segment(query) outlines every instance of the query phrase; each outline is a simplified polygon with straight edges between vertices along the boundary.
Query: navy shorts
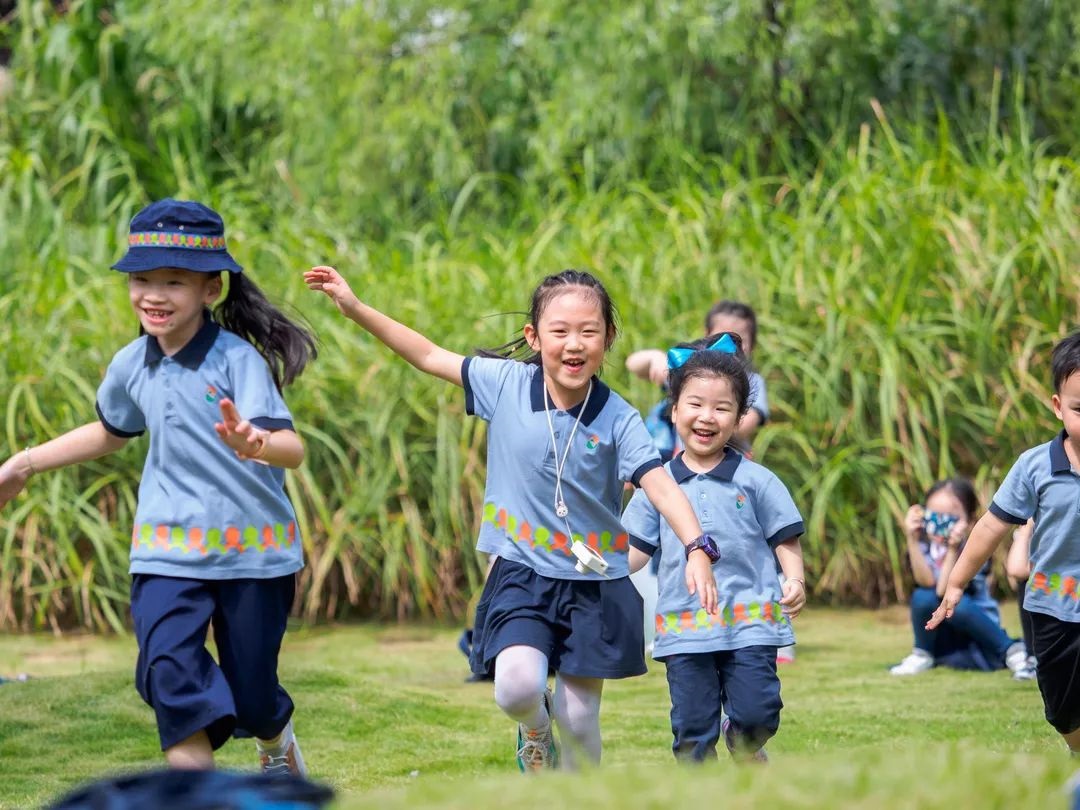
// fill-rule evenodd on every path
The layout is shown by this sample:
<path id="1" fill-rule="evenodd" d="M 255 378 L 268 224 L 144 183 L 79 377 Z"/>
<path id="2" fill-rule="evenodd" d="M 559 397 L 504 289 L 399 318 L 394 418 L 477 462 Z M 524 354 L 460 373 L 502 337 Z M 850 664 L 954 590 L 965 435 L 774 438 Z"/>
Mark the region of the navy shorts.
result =
<path id="1" fill-rule="evenodd" d="M 716 746 L 721 734 L 721 709 L 729 717 L 728 744 L 750 751 L 760 748 L 778 730 L 782 705 L 776 665 L 776 646 L 757 645 L 732 650 L 707 653 L 670 654 L 664 657 L 672 705 L 671 716 L 674 755 L 681 760 L 703 761 L 716 758 Z"/>
<path id="2" fill-rule="evenodd" d="M 586 678 L 621 678 L 644 674 L 646 670 L 644 654 L 643 602 L 629 578 L 595 581 L 555 579 L 542 576 L 526 565 L 499 558 L 494 564 L 477 607 L 470 664 L 474 673 L 488 674 L 497 655 L 509 646 L 522 645 L 534 648 L 545 654 L 552 669 L 570 676 Z"/>
<path id="3" fill-rule="evenodd" d="M 213 749 L 221 747 L 232 734 L 270 739 L 281 732 L 293 712 L 293 702 L 277 681 L 278 654 L 295 593 L 295 574 L 269 579 L 202 580 L 135 574 L 131 586 L 131 608 L 139 650 L 135 679 L 138 694 L 155 710 L 162 751 L 205 729 Z M 207 630 L 212 625 L 219 658 L 216 663 L 207 649 Z"/>
<path id="4" fill-rule="evenodd" d="M 1080 623 L 1064 621 L 1043 613 L 1031 612 L 1034 653 L 1037 661 L 1036 674 L 1044 705 L 1045 718 L 1060 734 L 1069 734 L 1080 729 L 1080 684 L 1077 677 L 1080 672 Z"/>

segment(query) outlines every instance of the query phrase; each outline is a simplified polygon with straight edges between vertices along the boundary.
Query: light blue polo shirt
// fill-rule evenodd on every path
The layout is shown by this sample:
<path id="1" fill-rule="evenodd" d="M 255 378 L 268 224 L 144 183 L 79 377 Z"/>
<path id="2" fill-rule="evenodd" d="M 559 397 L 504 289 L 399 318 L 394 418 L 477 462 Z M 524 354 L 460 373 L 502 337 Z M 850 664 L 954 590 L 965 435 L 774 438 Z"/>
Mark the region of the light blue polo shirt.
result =
<path id="1" fill-rule="evenodd" d="M 989 511 L 1002 520 L 1020 526 L 1034 516 L 1034 527 L 1029 547 L 1031 570 L 1023 608 L 1070 622 L 1080 622 L 1080 597 L 1077 592 L 1080 581 L 1080 476 L 1071 466 L 1064 447 L 1066 435 L 1063 431 L 1051 441 L 1028 450 L 1020 455 L 993 498 Z"/>
<path id="2" fill-rule="evenodd" d="M 596 378 L 584 412 L 579 405 L 569 411 L 557 410 L 547 399 L 561 459 L 578 413 L 582 416 L 563 470 L 562 487 L 572 537 L 568 537 L 564 520 L 555 514 L 555 456 L 545 410 L 545 391 L 541 366 L 510 360 L 473 357 L 465 359 L 461 368 L 467 412 L 489 422 L 485 498 L 477 549 L 529 566 L 543 576 L 561 579 L 598 580 L 598 573 L 577 573 L 570 546 L 579 539 L 600 553 L 609 564 L 608 577 L 627 577 L 629 538 L 619 521 L 624 481 L 639 482 L 642 475 L 663 465 L 638 412 Z"/>
<path id="3" fill-rule="evenodd" d="M 200 579 L 272 578 L 292 573 L 303 567 L 302 545 L 293 508 L 284 490 L 285 470 L 239 458 L 215 433 L 214 423 L 221 421 L 219 399 L 232 399 L 242 417 L 267 430 L 293 429 L 292 417 L 274 383 L 267 363 L 250 343 L 206 318 L 202 327 L 184 348 L 167 358 L 155 337 L 143 336 L 124 347 L 113 358 L 97 393 L 97 412 L 107 431 L 125 439 L 150 431 L 149 447 L 141 478 L 132 541 L 130 572 Z"/>
<path id="4" fill-rule="evenodd" d="M 778 601 L 783 597 L 776 573 L 774 546 L 803 534 L 803 520 L 786 487 L 772 472 L 729 448 L 721 462 L 708 473 L 698 474 L 688 468 L 680 455 L 666 465 L 689 499 L 703 529 L 717 540 L 722 557 L 714 566 L 720 609 L 716 616 L 702 610 L 699 597 L 690 595 L 685 583 L 686 558 L 683 544 L 641 491 L 634 494 L 621 519 L 633 546 L 651 555 L 659 545 L 662 549 L 658 582 L 659 593 L 653 658 L 661 659 L 670 654 L 718 652 L 756 645 L 783 646 L 794 644 L 794 633 Z"/>

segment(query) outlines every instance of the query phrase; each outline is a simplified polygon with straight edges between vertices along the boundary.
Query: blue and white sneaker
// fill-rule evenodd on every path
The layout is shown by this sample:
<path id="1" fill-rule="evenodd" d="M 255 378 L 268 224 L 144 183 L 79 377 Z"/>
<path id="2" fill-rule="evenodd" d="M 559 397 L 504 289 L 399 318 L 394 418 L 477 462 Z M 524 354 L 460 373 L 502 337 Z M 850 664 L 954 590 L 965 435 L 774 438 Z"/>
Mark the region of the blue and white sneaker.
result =
<path id="1" fill-rule="evenodd" d="M 553 715 L 552 709 L 553 697 L 550 689 L 546 689 L 543 698 L 549 721 L 544 728 L 530 730 L 520 723 L 518 727 L 516 760 L 521 771 L 525 773 L 542 771 L 556 768 L 558 764 L 558 754 L 554 738 L 551 719 Z"/>
<path id="2" fill-rule="evenodd" d="M 1014 671 L 1012 676 L 1013 680 L 1022 681 L 1033 680 L 1037 678 L 1036 664 L 1036 660 L 1034 656 L 1029 656 L 1023 666 Z"/>
<path id="3" fill-rule="evenodd" d="M 256 738 L 256 745 L 263 774 L 273 776 L 290 776 L 305 777 L 308 773 L 294 733 L 291 719 L 281 734 L 277 743 L 273 745 L 268 745 L 263 741 Z"/>
<path id="4" fill-rule="evenodd" d="M 731 721 L 729 717 L 722 715 L 721 728 L 725 743 L 730 755 L 737 761 L 761 764 L 768 763 L 769 758 L 763 746 L 752 752 L 740 748 L 734 734 L 731 729 Z"/>

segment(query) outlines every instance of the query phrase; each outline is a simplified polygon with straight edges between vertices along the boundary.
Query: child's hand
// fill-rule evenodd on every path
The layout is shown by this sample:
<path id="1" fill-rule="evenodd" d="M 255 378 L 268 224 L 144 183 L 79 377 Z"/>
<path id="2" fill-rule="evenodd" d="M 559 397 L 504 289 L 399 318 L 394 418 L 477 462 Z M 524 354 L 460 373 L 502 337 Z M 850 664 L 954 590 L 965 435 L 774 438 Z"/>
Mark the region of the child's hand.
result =
<path id="1" fill-rule="evenodd" d="M 344 314 L 347 307 L 358 302 L 358 298 L 338 271 L 332 267 L 326 266 L 316 266 L 304 273 L 304 280 L 309 289 L 325 293 L 337 306 Z"/>
<path id="2" fill-rule="evenodd" d="M 223 421 L 215 424 L 215 429 L 221 439 L 242 459 L 258 460 L 262 454 L 269 439 L 270 432 L 256 427 L 242 418 L 231 400 L 223 398 L 219 403 Z"/>
<path id="3" fill-rule="evenodd" d="M 963 595 L 963 589 L 953 586 L 946 587 L 946 589 L 939 607 L 935 611 L 925 625 L 925 629 L 930 630 L 936 629 L 944 620 L 951 618 L 956 607 Z"/>
<path id="4" fill-rule="evenodd" d="M 786 579 L 782 585 L 783 595 L 780 603 L 789 619 L 794 619 L 800 614 L 806 602 L 806 594 L 804 582 L 800 579 Z"/>
<path id="5" fill-rule="evenodd" d="M 904 521 L 904 528 L 905 534 L 910 541 L 917 541 L 920 537 L 923 530 L 924 511 L 922 505 L 912 505 L 907 512 Z"/>
<path id="6" fill-rule="evenodd" d="M 26 451 L 20 451 L 7 460 L 0 468 L 0 507 L 5 505 L 22 491 L 31 475 L 30 463 Z"/>
<path id="7" fill-rule="evenodd" d="M 667 383 L 669 376 L 669 371 L 666 354 L 659 351 L 650 364 L 649 373 L 649 377 L 650 381 L 659 386 L 663 387 Z"/>
<path id="8" fill-rule="evenodd" d="M 970 528 L 966 518 L 960 518 L 952 527 L 946 540 L 947 544 L 950 549 L 958 549 L 967 537 Z"/>
<path id="9" fill-rule="evenodd" d="M 685 577 L 688 590 L 691 595 L 698 595 L 702 606 L 709 614 L 717 614 L 718 599 L 716 584 L 711 562 L 705 551 L 697 550 L 691 553 L 686 566 Z"/>

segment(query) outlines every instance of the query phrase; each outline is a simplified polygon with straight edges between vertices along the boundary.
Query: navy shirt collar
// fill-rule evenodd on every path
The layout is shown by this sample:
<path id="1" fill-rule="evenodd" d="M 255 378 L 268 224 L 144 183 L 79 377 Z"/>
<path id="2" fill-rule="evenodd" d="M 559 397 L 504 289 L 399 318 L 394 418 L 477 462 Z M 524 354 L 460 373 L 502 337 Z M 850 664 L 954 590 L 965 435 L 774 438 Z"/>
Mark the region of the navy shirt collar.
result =
<path id="1" fill-rule="evenodd" d="M 204 322 L 193 338 L 171 357 L 174 361 L 191 370 L 197 370 L 201 365 L 220 332 L 220 326 L 212 320 L 208 311 L 204 315 Z M 158 364 L 165 356 L 163 351 L 156 337 L 147 335 L 144 362 L 146 366 L 152 366 Z"/>
<path id="2" fill-rule="evenodd" d="M 729 482 L 733 480 L 733 476 L 743 457 L 740 453 L 729 447 L 725 449 L 725 456 L 718 464 L 704 475 L 720 481 Z M 687 467 L 680 454 L 670 462 L 670 473 L 677 483 L 682 483 L 699 474 Z"/>
<path id="3" fill-rule="evenodd" d="M 1056 474 L 1062 472 L 1069 472 L 1072 468 L 1066 453 L 1064 443 L 1067 437 L 1067 431 L 1063 430 L 1051 441 L 1049 449 L 1051 468 L 1051 473 Z"/>
<path id="4" fill-rule="evenodd" d="M 610 389 L 594 375 L 592 381 L 593 388 L 588 398 L 587 408 L 581 416 L 581 423 L 588 426 L 603 409 L 610 396 Z M 541 367 L 538 365 L 531 381 L 530 390 L 532 412 L 541 412 L 545 410 L 545 400 L 544 375 Z M 576 417 L 581 407 L 581 403 L 567 410 L 568 414 Z M 555 409 L 549 397 L 548 407 Z"/>

